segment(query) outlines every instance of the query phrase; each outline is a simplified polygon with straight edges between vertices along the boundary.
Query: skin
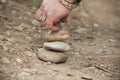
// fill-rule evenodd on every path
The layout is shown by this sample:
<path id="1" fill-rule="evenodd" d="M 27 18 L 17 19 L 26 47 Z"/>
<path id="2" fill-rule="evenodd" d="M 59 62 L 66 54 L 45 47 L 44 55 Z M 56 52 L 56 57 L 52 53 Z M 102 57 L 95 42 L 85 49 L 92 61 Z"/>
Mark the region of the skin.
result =
<path id="1" fill-rule="evenodd" d="M 46 20 L 45 20 L 43 25 L 49 29 L 54 31 L 58 31 L 59 30 L 61 26 L 60 27 L 60 22 L 65 22 L 66 21 L 68 16 L 71 11 L 72 10 L 70 10 L 65 7 L 57 0 L 51 0 L 53 1 L 49 0 L 43 0 L 41 7 L 40 7 L 36 13 L 36 19 L 39 20 L 39 19 L 42 15 L 46 15 Z M 73 3 L 74 3 L 74 0 L 67 0 L 68 2 Z M 45 14 L 43 14 L 44 11 Z"/>

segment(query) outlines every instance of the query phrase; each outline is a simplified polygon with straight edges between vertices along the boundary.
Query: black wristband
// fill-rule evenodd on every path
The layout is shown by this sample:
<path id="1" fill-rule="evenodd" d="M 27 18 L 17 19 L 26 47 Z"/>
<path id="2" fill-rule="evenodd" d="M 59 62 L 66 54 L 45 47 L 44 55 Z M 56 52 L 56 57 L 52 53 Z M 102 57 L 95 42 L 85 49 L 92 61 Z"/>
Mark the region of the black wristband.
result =
<path id="1" fill-rule="evenodd" d="M 82 0 L 77 0 L 77 3 L 80 3 L 81 1 Z"/>

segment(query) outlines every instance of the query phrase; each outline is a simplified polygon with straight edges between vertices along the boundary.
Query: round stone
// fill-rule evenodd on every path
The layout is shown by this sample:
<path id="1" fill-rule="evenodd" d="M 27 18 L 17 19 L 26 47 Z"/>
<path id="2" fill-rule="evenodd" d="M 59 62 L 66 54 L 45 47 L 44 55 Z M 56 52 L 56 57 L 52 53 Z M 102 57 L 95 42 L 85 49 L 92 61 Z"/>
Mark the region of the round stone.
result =
<path id="1" fill-rule="evenodd" d="M 70 50 L 70 46 L 67 44 L 63 42 L 45 42 L 44 44 L 44 48 L 47 49 L 57 51 L 63 51 L 61 52 L 66 51 Z"/>
<path id="2" fill-rule="evenodd" d="M 63 53 L 59 52 L 50 51 L 43 48 L 39 48 L 41 49 L 38 49 L 38 55 L 39 59 L 47 62 L 57 63 L 61 63 L 66 61 L 67 59 L 67 55 Z"/>

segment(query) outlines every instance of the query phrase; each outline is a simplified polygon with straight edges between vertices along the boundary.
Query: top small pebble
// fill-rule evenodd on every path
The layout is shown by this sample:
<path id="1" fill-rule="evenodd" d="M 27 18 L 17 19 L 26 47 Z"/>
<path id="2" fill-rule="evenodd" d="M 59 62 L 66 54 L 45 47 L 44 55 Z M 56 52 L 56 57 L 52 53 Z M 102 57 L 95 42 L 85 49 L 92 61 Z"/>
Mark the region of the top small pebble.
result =
<path id="1" fill-rule="evenodd" d="M 47 49 L 55 51 L 61 51 L 62 52 L 70 50 L 70 46 L 67 44 L 63 42 L 59 42 L 57 41 L 55 42 L 45 42 L 44 44 L 44 48 Z"/>

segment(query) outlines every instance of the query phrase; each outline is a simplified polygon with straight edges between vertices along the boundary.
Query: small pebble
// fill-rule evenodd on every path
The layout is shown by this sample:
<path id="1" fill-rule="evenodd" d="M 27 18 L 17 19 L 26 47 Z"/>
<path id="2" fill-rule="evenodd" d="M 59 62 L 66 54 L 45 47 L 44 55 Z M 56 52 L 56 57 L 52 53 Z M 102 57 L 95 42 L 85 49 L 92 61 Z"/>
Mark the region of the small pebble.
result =
<path id="1" fill-rule="evenodd" d="M 59 52 L 55 52 L 47 50 L 43 48 L 39 48 L 41 49 L 38 49 L 38 55 L 39 59 L 47 62 L 57 63 L 61 63 L 66 61 L 67 60 L 67 56 L 63 53 Z"/>
<path id="2" fill-rule="evenodd" d="M 31 74 L 28 72 L 23 72 L 25 71 L 21 72 L 21 75 L 26 76 L 27 76 Z"/>
<path id="3" fill-rule="evenodd" d="M 99 24 L 95 23 L 92 25 L 97 28 L 98 26 L 99 28 Z"/>
<path id="4" fill-rule="evenodd" d="M 6 57 L 2 57 L 4 58 L 0 59 L 0 62 L 8 64 L 9 63 L 11 63 L 9 59 Z"/>
<path id="5" fill-rule="evenodd" d="M 32 23 L 32 25 L 39 27 L 41 26 L 39 21 L 35 20 L 34 20 L 30 23 Z"/>
<path id="6" fill-rule="evenodd" d="M 28 56 L 31 57 L 35 57 L 35 53 L 31 51 L 27 51 L 23 52 Z"/>
<path id="7" fill-rule="evenodd" d="M 15 10 L 13 10 L 11 11 L 12 15 L 16 15 L 17 13 L 17 11 Z"/>
<path id="8" fill-rule="evenodd" d="M 0 68 L 0 73 L 5 73 L 6 72 L 4 68 Z"/>
<path id="9" fill-rule="evenodd" d="M 10 31 L 6 31 L 6 35 L 10 35 L 12 33 Z"/>
<path id="10" fill-rule="evenodd" d="M 47 49 L 57 51 L 63 51 L 61 52 L 66 51 L 70 50 L 70 46 L 67 44 L 63 42 L 45 42 L 44 44 L 44 48 Z"/>
<path id="11" fill-rule="evenodd" d="M 17 61 L 15 62 L 22 64 L 23 62 L 23 60 L 19 58 L 14 59 Z"/>
<path id="12" fill-rule="evenodd" d="M 86 34 L 88 31 L 86 28 L 78 28 L 78 30 L 77 28 L 75 32 L 82 35 Z"/>
<path id="13" fill-rule="evenodd" d="M 24 31 L 22 30 L 26 29 L 30 27 L 28 24 L 22 23 L 17 27 L 16 26 L 16 30 L 20 31 Z"/>

